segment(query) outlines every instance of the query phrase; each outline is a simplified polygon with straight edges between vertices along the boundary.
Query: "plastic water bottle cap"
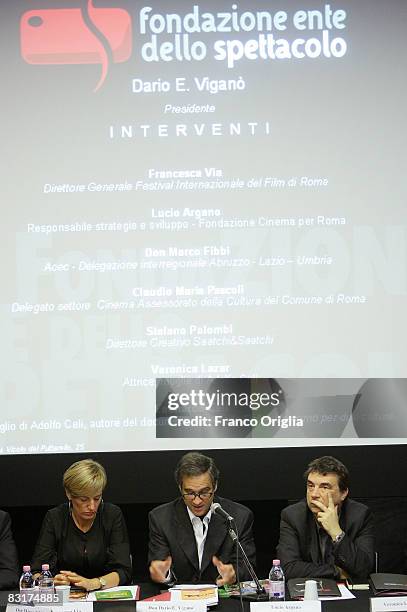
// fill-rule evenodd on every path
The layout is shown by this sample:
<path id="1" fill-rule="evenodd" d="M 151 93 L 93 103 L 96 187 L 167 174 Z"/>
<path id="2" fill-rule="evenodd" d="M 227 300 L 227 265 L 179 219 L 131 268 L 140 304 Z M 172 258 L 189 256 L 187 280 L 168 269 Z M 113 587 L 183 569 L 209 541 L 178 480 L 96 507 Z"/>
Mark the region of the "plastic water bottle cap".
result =
<path id="1" fill-rule="evenodd" d="M 274 559 L 273 561 L 273 565 L 280 565 L 280 560 L 278 559 Z"/>
<path id="2" fill-rule="evenodd" d="M 24 565 L 23 567 L 23 571 L 25 572 L 29 572 L 31 569 L 30 565 Z"/>
<path id="3" fill-rule="evenodd" d="M 45 571 L 49 570 L 49 564 L 42 564 L 42 570 Z"/>

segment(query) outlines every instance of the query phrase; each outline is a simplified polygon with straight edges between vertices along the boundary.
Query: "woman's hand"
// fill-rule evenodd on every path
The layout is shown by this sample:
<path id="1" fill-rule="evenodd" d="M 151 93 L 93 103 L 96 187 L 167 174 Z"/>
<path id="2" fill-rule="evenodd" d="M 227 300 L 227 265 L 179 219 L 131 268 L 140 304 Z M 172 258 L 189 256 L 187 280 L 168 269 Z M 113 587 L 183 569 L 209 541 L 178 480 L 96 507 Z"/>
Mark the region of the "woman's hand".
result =
<path id="1" fill-rule="evenodd" d="M 81 576 L 74 572 L 65 570 L 61 570 L 60 574 L 57 576 L 61 576 L 67 581 L 58 584 L 70 584 L 73 586 L 81 588 L 87 591 L 91 591 L 96 590 L 100 588 L 100 583 L 99 578 L 93 578 L 91 579 Z"/>
<path id="2" fill-rule="evenodd" d="M 69 585 L 70 585 L 70 581 L 68 577 L 62 573 L 59 573 L 54 576 L 54 583 L 56 586 Z"/>

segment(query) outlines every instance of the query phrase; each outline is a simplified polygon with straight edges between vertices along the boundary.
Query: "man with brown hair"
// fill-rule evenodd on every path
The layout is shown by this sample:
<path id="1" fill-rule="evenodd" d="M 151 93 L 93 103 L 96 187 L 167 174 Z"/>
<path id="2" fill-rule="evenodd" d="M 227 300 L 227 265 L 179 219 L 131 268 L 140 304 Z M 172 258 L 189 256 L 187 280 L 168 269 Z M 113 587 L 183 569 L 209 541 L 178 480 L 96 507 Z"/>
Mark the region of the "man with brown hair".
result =
<path id="1" fill-rule="evenodd" d="M 178 499 L 153 509 L 149 515 L 149 567 L 151 579 L 158 583 L 180 582 L 184 583 L 217 582 L 218 586 L 235 583 L 237 577 L 236 556 L 236 547 L 229 536 L 225 519 L 212 511 L 213 500 L 220 503 L 223 509 L 234 518 L 238 534 L 244 549 L 252 564 L 255 562 L 255 548 L 252 531 L 253 516 L 250 510 L 241 504 L 215 496 L 217 488 L 219 473 L 213 459 L 197 452 L 191 452 L 182 457 L 175 470 L 175 478 L 181 495 Z M 239 556 L 239 579 L 243 580 L 249 577 Z"/>

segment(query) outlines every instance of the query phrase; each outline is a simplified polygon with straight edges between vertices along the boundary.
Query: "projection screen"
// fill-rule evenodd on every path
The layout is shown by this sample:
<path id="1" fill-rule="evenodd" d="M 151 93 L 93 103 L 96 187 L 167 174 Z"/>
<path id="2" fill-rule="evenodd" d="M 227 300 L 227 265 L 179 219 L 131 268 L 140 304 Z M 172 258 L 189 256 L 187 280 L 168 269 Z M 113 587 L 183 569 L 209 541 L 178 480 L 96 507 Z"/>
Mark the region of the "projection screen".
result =
<path id="1" fill-rule="evenodd" d="M 405 379 L 407 373 L 406 328 L 407 251 L 406 228 L 406 47 L 407 3 L 403 0 L 289 1 L 233 1 L 43 0 L 4 0 L 1 4 L 3 162 L 1 243 L 2 257 L 0 452 L 4 454 L 173 449 L 194 447 L 218 448 L 319 444 L 400 443 L 407 434 Z M 168 408 L 169 394 L 198 392 L 205 393 L 278 393 L 280 404 L 254 408 L 247 399 L 234 405 L 231 424 L 214 425 L 223 410 L 220 402 Z M 171 425 L 181 413 L 186 420 L 201 416 L 213 420 Z"/>

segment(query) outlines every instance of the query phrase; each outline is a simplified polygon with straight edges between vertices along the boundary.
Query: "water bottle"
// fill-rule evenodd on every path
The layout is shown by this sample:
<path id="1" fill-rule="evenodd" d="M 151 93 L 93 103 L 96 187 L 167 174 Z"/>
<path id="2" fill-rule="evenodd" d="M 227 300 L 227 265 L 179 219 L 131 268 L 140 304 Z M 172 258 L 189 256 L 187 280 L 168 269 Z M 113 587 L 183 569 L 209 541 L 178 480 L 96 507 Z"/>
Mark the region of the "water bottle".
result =
<path id="1" fill-rule="evenodd" d="M 283 601 L 285 598 L 285 578 L 283 570 L 280 564 L 280 559 L 274 559 L 272 567 L 269 574 L 269 599 L 276 601 Z"/>
<path id="2" fill-rule="evenodd" d="M 20 590 L 33 589 L 34 587 L 34 581 L 30 565 L 24 565 L 23 568 L 23 572 L 20 578 L 19 586 Z"/>
<path id="3" fill-rule="evenodd" d="M 30 599 L 34 593 L 34 579 L 32 574 L 30 565 L 23 565 L 23 572 L 21 575 L 19 583 L 19 587 L 21 594 L 21 603 L 30 603 Z"/>
<path id="4" fill-rule="evenodd" d="M 51 593 L 52 595 L 54 592 L 54 582 L 52 574 L 49 569 L 49 564 L 42 564 L 42 570 L 40 575 L 38 579 L 39 593 L 47 594 Z"/>
<path id="5" fill-rule="evenodd" d="M 26 604 L 31 603 L 32 598 L 34 595 L 35 590 L 34 579 L 32 574 L 30 565 L 24 565 L 22 574 L 20 578 L 19 585 L 21 597 L 21 603 Z"/>

